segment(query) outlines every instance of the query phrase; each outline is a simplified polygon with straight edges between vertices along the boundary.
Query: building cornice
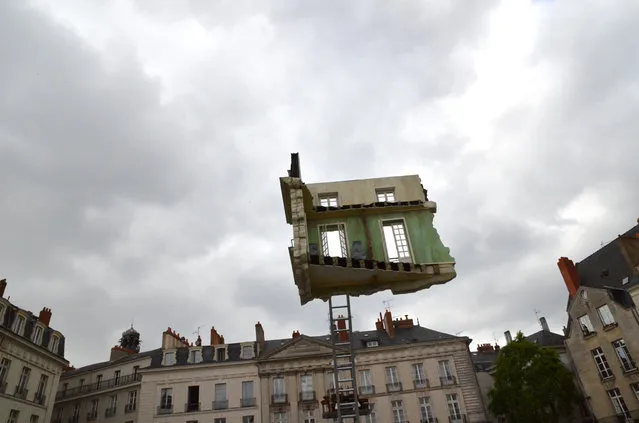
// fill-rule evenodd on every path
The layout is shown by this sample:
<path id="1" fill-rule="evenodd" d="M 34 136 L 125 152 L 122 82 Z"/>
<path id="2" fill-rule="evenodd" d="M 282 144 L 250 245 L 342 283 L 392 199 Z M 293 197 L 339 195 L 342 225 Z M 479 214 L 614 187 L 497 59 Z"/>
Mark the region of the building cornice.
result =
<path id="1" fill-rule="evenodd" d="M 46 348 L 35 344 L 22 336 L 17 335 L 4 327 L 0 327 L 0 348 L 4 344 L 4 340 L 7 338 L 19 344 L 25 348 L 38 354 L 52 361 L 60 364 L 61 368 L 66 367 L 69 363 L 69 361 L 62 357 L 53 353 Z"/>

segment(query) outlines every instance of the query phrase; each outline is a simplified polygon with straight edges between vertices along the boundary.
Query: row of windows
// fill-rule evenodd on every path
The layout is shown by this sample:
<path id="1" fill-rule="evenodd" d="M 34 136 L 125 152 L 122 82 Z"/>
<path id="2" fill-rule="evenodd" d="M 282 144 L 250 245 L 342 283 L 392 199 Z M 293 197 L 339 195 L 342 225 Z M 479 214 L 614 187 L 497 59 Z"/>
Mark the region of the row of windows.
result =
<path id="1" fill-rule="evenodd" d="M 223 410 L 234 407 L 252 407 L 256 406 L 256 401 L 254 389 L 254 381 L 243 381 L 241 387 L 241 397 L 238 404 L 229 404 L 229 399 L 226 383 L 216 383 L 214 387 L 214 397 L 210 409 L 207 404 L 202 405 L 200 397 L 200 385 L 187 386 L 187 401 L 184 406 L 184 412 L 195 412 L 207 410 Z M 173 388 L 162 388 L 160 392 L 160 400 L 157 411 L 158 414 L 170 414 L 174 412 L 181 412 L 182 410 L 174 410 L 175 406 L 173 399 Z M 237 398 L 234 394 L 232 397 Z"/>
<path id="2" fill-rule="evenodd" d="M 201 347 L 190 348 L 187 363 L 192 364 L 202 363 L 203 359 Z M 176 351 L 165 351 L 163 358 L 163 365 L 168 366 L 175 365 L 177 361 Z M 251 359 L 255 358 L 254 347 L 253 345 L 244 345 L 241 349 L 241 359 Z M 215 348 L 215 352 L 214 356 L 216 361 L 225 361 L 227 358 L 227 351 L 225 347 Z"/>
<path id="3" fill-rule="evenodd" d="M 608 305 L 606 304 L 597 308 L 597 314 L 602 326 L 604 330 L 610 328 L 615 327 L 617 323 Z M 590 336 L 596 333 L 596 332 L 589 315 L 585 314 L 578 318 L 579 325 L 582 332 L 585 337 Z"/>
<path id="4" fill-rule="evenodd" d="M 27 319 L 24 315 L 18 314 L 15 318 L 11 327 L 11 330 L 18 335 L 24 337 Z M 30 340 L 37 345 L 42 345 L 45 327 L 37 322 L 30 336 Z M 50 339 L 47 348 L 56 355 L 58 353 L 60 338 L 54 334 Z M 8 308 L 4 304 L 0 304 L 0 322 L 2 322 L 4 318 L 4 314 Z"/>
<path id="5" fill-rule="evenodd" d="M 82 418 L 81 414 L 84 403 L 82 402 L 77 402 L 72 406 L 73 410 L 68 423 L 74 423 L 83 420 L 90 421 L 97 420 L 101 402 L 97 397 L 87 402 L 88 406 L 86 419 Z M 115 416 L 118 410 L 118 394 L 114 394 L 108 397 L 106 407 L 104 410 L 104 416 L 108 418 Z M 132 390 L 127 393 L 127 397 L 124 406 L 124 414 L 136 411 L 137 404 L 138 390 Z M 58 407 L 53 423 L 61 423 L 64 412 L 64 407 Z"/>
<path id="6" fill-rule="evenodd" d="M 323 193 L 318 195 L 319 202 L 320 206 L 327 207 L 339 207 L 338 197 L 338 193 L 334 192 L 332 193 Z M 375 195 L 378 202 L 395 202 L 395 188 L 385 188 L 381 189 L 375 189 Z"/>
<path id="7" fill-rule="evenodd" d="M 627 347 L 624 339 L 619 339 L 611 343 L 611 344 L 615 351 L 624 373 L 632 372 L 638 369 Z M 603 380 L 614 377 L 614 375 L 603 350 L 600 346 L 591 351 L 594 360 L 600 377 Z"/>
<path id="8" fill-rule="evenodd" d="M 50 376 L 41 373 L 37 388 L 29 396 L 29 390 L 32 372 L 32 369 L 27 366 L 21 366 L 18 381 L 13 390 L 7 384 L 8 378 L 11 371 L 17 371 L 18 366 L 12 366 L 12 361 L 7 358 L 0 358 L 0 393 L 8 394 L 24 400 L 28 400 L 41 405 L 44 405 L 46 401 L 46 396 L 45 394 Z"/>
<path id="9" fill-rule="evenodd" d="M 19 423 L 20 419 L 20 410 L 15 409 L 11 409 L 9 413 L 9 417 L 8 418 L 7 423 Z M 29 422 L 32 423 L 39 423 L 39 415 L 35 414 L 31 414 L 30 417 Z"/>
<path id="10" fill-rule="evenodd" d="M 621 416 L 629 420 L 630 422 L 632 417 L 628 408 L 620 392 L 619 388 L 614 388 L 607 391 L 608 396 L 612 403 L 614 411 L 617 416 Z M 630 385 L 630 386 L 638 400 L 639 398 L 639 383 L 634 383 Z"/>

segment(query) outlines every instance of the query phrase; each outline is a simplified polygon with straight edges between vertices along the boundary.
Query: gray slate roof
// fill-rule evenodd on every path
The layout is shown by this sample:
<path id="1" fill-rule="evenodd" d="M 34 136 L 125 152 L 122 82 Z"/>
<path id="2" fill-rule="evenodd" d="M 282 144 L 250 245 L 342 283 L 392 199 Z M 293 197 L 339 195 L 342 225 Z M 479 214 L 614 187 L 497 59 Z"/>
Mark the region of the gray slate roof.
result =
<path id="1" fill-rule="evenodd" d="M 62 375 L 60 379 L 64 379 L 75 376 L 82 373 L 93 371 L 108 367 L 113 365 L 117 365 L 128 362 L 151 356 L 151 357 L 159 352 L 161 357 L 161 348 L 129 355 L 120 358 L 112 361 L 106 361 L 92 364 L 75 369 L 65 371 Z"/>
<path id="2" fill-rule="evenodd" d="M 181 366 L 196 366 L 200 364 L 212 363 L 217 362 L 214 358 L 215 350 L 215 346 L 207 346 L 202 346 L 202 363 L 188 363 L 189 347 L 181 347 L 176 350 L 176 365 Z M 223 362 L 248 361 L 241 358 L 241 343 L 232 343 L 226 345 L 227 351 L 227 359 Z M 162 349 L 154 350 L 149 368 L 157 368 L 168 367 L 162 365 L 163 354 Z M 255 354 L 255 343 L 253 343 L 254 351 Z"/>
<path id="3" fill-rule="evenodd" d="M 565 337 L 562 335 L 554 333 L 549 331 L 541 330 L 531 335 L 524 337 L 529 341 L 535 343 L 540 346 L 545 347 L 563 347 Z"/>

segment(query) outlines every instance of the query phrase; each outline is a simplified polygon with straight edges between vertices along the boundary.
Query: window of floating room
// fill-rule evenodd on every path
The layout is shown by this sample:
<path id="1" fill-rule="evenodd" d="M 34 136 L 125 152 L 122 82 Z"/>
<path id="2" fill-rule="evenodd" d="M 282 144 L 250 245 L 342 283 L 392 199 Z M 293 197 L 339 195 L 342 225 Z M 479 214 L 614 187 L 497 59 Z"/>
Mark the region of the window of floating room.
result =
<path id="1" fill-rule="evenodd" d="M 389 262 L 410 262 L 411 260 L 410 250 L 403 220 L 395 220 L 391 221 L 383 221 L 383 231 L 387 255 Z"/>
<path id="2" fill-rule="evenodd" d="M 378 203 L 379 202 L 395 202 L 395 192 L 393 188 L 387 188 L 385 189 L 380 189 L 376 190 L 376 195 Z"/>
<path id="3" fill-rule="evenodd" d="M 341 223 L 338 224 L 322 225 L 319 228 L 321 242 L 322 256 L 339 257 L 348 257 L 348 252 L 345 225 Z"/>
<path id="4" fill-rule="evenodd" d="M 327 207 L 338 207 L 338 197 L 337 193 L 328 193 L 326 194 L 321 194 L 318 196 L 319 200 L 320 206 Z"/>

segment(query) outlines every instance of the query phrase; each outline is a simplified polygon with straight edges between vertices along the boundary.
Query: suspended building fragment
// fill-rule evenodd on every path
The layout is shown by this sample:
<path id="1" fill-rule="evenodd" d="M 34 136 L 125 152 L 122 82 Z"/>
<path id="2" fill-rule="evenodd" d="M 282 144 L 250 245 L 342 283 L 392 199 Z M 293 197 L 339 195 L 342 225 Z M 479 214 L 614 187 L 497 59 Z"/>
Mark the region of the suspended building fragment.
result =
<path id="1" fill-rule="evenodd" d="M 298 153 L 291 154 L 291 166 L 286 177 L 280 178 L 281 187 L 287 223 L 293 226 L 293 245 L 289 249 L 294 277 L 302 305 L 316 298 L 326 301 L 333 295 L 369 295 L 389 289 L 395 294 L 411 293 L 450 281 L 456 276 L 454 259 L 441 241 L 433 223 L 436 204 L 429 200 L 418 175 L 308 184 L 302 183 Z"/>

